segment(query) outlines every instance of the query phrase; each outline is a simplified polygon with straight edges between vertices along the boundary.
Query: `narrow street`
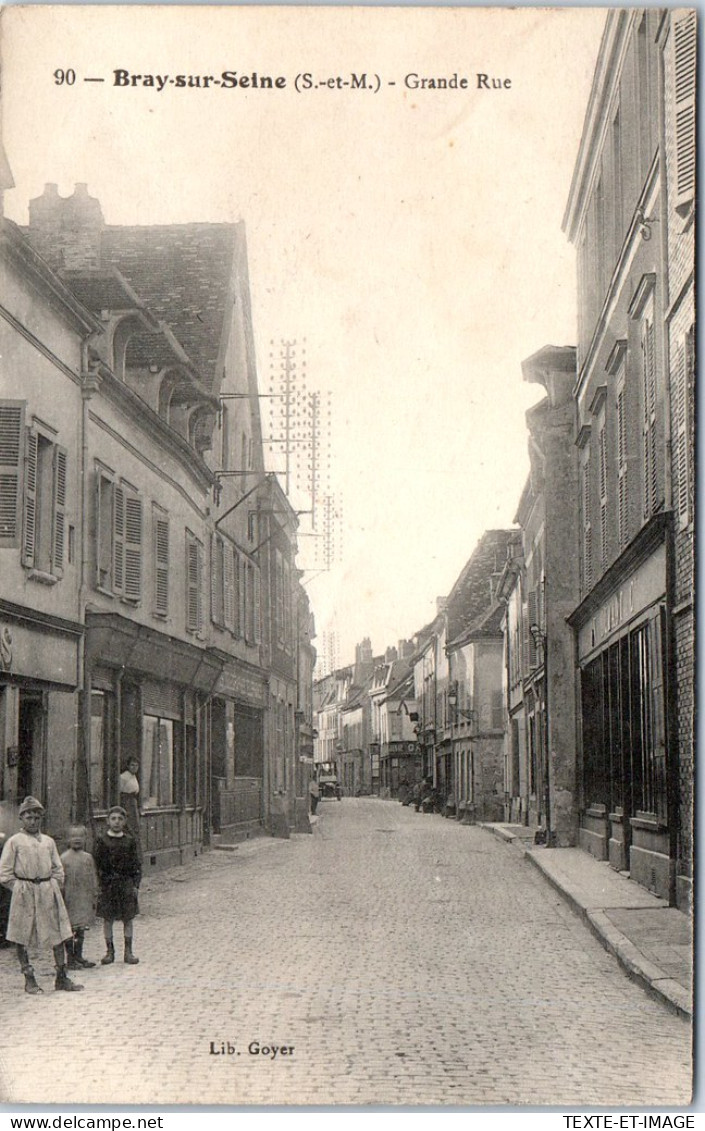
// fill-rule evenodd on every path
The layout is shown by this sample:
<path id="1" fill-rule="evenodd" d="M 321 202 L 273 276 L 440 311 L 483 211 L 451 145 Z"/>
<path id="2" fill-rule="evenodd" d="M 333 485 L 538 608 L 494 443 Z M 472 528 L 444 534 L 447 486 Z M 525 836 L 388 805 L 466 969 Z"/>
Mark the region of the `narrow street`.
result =
<path id="1" fill-rule="evenodd" d="M 0 1047 L 0 1097 L 5 1103 L 222 1104 L 666 1105 L 687 1104 L 690 1096 L 690 1032 L 687 1024 L 635 986 L 537 872 L 516 852 L 481 829 L 406 809 L 397 803 L 364 798 L 322 802 L 313 835 L 282 841 L 259 839 L 156 876 L 145 883 L 136 928 L 137 968 L 117 964 L 80 975 L 86 992 L 71 995 L 53 992 L 49 955 L 36 965 L 45 995 L 26 997 L 12 951 L 0 951 L 3 1034 Z M 85 946 L 91 959 L 103 953 L 99 923 Z M 264 1046 L 290 1049 L 285 1053 L 250 1052 Z"/>

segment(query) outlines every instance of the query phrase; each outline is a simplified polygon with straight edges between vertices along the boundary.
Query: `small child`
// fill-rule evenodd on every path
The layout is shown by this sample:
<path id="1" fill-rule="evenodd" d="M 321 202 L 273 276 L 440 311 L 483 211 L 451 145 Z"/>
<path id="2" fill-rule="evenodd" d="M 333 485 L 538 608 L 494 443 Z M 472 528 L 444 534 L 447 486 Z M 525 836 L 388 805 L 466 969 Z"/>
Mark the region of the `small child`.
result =
<path id="1" fill-rule="evenodd" d="M 104 934 L 106 945 L 106 955 L 100 960 L 103 966 L 114 962 L 113 922 L 117 919 L 123 921 L 124 933 L 124 963 L 136 964 L 140 961 L 132 952 L 133 920 L 138 911 L 137 891 L 141 880 L 141 864 L 135 836 L 125 830 L 127 815 L 122 806 L 115 806 L 109 811 L 107 831 L 97 839 L 94 852 L 100 886 L 97 913 L 104 921 Z"/>
<path id="2" fill-rule="evenodd" d="M 83 958 L 83 948 L 86 930 L 94 923 L 98 890 L 98 881 L 95 864 L 92 855 L 85 850 L 86 840 L 86 830 L 84 826 L 72 826 L 68 831 L 68 849 L 60 856 L 65 875 L 64 899 L 74 936 L 67 944 L 69 970 L 75 970 L 95 967 L 96 963 Z"/>
<path id="3" fill-rule="evenodd" d="M 12 892 L 6 939 L 16 945 L 16 952 L 25 981 L 25 991 L 31 995 L 43 992 L 36 980 L 28 952 L 29 945 L 50 945 L 53 949 L 56 968 L 55 989 L 69 991 L 83 990 L 82 986 L 71 981 L 67 976 L 65 942 L 73 937 L 61 890 L 64 880 L 64 871 L 54 840 L 39 831 L 45 807 L 35 798 L 28 795 L 20 806 L 18 815 L 23 829 L 6 840 L 0 859 L 0 883 Z"/>

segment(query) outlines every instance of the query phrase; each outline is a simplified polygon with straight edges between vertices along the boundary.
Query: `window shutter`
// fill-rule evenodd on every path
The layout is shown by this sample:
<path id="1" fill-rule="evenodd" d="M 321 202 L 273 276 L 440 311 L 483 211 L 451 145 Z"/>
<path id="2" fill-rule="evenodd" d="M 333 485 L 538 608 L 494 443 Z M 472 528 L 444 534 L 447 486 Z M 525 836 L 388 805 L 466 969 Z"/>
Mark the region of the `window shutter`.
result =
<path id="1" fill-rule="evenodd" d="M 113 590 L 117 593 L 122 593 L 124 588 L 125 556 L 125 491 L 120 487 L 114 484 L 113 489 Z"/>
<path id="2" fill-rule="evenodd" d="M 126 492 L 125 499 L 125 567 L 124 588 L 125 596 L 132 600 L 139 600 L 141 596 L 142 552 L 142 501 L 136 496 Z"/>
<path id="3" fill-rule="evenodd" d="M 628 540 L 627 505 L 627 475 L 626 452 L 626 424 L 624 402 L 624 390 L 619 393 L 617 400 L 617 431 L 618 463 L 618 497 L 617 504 L 618 534 L 620 551 L 625 546 Z"/>
<path id="4" fill-rule="evenodd" d="M 154 548 L 155 562 L 155 612 L 159 615 L 166 616 L 168 612 L 169 580 L 169 520 L 164 517 L 156 517 L 155 522 L 155 544 Z"/>
<path id="5" fill-rule="evenodd" d="M 22 561 L 25 566 L 34 567 L 35 555 L 37 505 L 37 482 L 38 440 L 37 435 L 28 427 L 25 434 L 25 461 L 24 506 Z"/>
<path id="6" fill-rule="evenodd" d="M 239 635 L 245 638 L 246 634 L 247 585 L 246 587 L 246 560 L 240 555 L 238 572 L 239 576 Z"/>
<path id="7" fill-rule="evenodd" d="M 66 517 L 67 456 L 67 449 L 55 444 L 53 459 L 53 514 L 52 537 L 51 572 L 56 576 L 63 575 Z"/>
<path id="8" fill-rule="evenodd" d="M 222 540 L 217 534 L 211 534 L 211 574 L 210 579 L 211 613 L 211 619 L 215 624 L 222 626 L 224 622 L 224 548 Z"/>
<path id="9" fill-rule="evenodd" d="M 198 544 L 191 534 L 187 534 L 186 557 L 186 627 L 188 632 L 199 632 L 199 592 L 200 588 Z"/>
<path id="10" fill-rule="evenodd" d="M 235 632 L 236 610 L 235 602 L 236 598 L 235 583 L 235 561 L 233 547 L 227 542 L 223 547 L 223 572 L 224 622 L 225 628 L 231 632 Z"/>
<path id="11" fill-rule="evenodd" d="M 22 441 L 24 434 L 24 421 L 25 409 L 24 402 L 2 401 L 0 405 L 0 547 L 10 547 L 18 545 L 19 531 L 19 505 L 22 468 Z"/>
<path id="12" fill-rule="evenodd" d="M 540 627 L 539 620 L 538 597 L 537 591 L 534 589 L 529 591 L 527 606 L 528 628 L 528 654 L 529 668 L 532 669 L 537 665 L 537 652 L 535 636 L 531 631 L 531 627 Z"/>
<path id="13" fill-rule="evenodd" d="M 253 596 L 254 602 L 254 624 L 253 643 L 261 643 L 261 578 L 259 569 L 255 569 L 253 574 L 254 592 Z"/>
<path id="14" fill-rule="evenodd" d="M 694 196 L 696 163 L 695 139 L 696 51 L 696 13 L 691 11 L 674 22 L 675 118 L 676 164 L 676 183 L 675 206 L 680 209 L 690 203 Z"/>
<path id="15" fill-rule="evenodd" d="M 583 579 L 586 590 L 592 587 L 593 573 L 592 546 L 591 505 L 590 495 L 591 477 L 591 461 L 588 456 L 583 465 L 583 497 L 582 501 L 583 509 Z"/>

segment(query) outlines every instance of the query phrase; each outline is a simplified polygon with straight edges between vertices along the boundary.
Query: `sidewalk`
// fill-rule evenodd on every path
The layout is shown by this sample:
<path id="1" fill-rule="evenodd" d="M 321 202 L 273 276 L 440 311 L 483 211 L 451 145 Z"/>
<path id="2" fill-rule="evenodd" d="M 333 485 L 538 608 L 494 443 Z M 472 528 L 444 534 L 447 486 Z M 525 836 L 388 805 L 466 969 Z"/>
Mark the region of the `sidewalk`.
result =
<path id="1" fill-rule="evenodd" d="M 483 828 L 520 850 L 585 921 L 606 949 L 616 957 L 629 976 L 661 999 L 682 1016 L 692 1019 L 693 950 L 691 921 L 688 916 L 613 869 L 578 848 L 557 848 L 535 847 L 533 843 L 533 829 L 518 825 L 487 823 Z"/>

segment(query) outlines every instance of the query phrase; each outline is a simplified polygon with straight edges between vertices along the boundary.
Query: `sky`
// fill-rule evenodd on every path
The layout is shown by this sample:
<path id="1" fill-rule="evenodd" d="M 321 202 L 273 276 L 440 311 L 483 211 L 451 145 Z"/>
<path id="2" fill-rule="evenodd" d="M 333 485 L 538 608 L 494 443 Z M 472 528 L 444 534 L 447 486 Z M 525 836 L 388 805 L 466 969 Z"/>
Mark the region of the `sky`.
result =
<path id="1" fill-rule="evenodd" d="M 269 388 L 271 341 L 305 340 L 307 388 L 330 393 L 330 487 L 339 512 L 333 568 L 303 573 L 316 619 L 319 651 L 326 631 L 336 629 L 340 664 L 352 660 L 355 643 L 369 635 L 376 653 L 417 631 L 434 616 L 436 597 L 447 594 L 485 529 L 511 526 L 528 469 L 525 411 L 543 392 L 522 383 L 521 362 L 546 344 L 573 344 L 576 336 L 575 258 L 561 227 L 605 17 L 605 8 L 74 8 L 53 6 L 2 10 L 3 130 L 16 187 L 5 195 L 6 214 L 25 224 L 28 201 L 54 181 L 63 196 L 84 181 L 111 225 L 245 220 L 260 388 Z M 236 71 L 239 85 L 204 88 L 144 85 L 146 75 L 220 75 Z M 238 78 L 255 73 L 285 80 L 276 90 L 242 88 Z M 411 75 L 432 79 L 458 77 L 457 89 L 419 89 Z M 316 539 L 301 537 L 300 566 L 315 566 Z M 115 70 L 143 76 L 135 85 L 115 86 Z M 369 90 L 341 85 L 364 72 Z M 478 73 L 500 85 L 478 89 Z"/>

